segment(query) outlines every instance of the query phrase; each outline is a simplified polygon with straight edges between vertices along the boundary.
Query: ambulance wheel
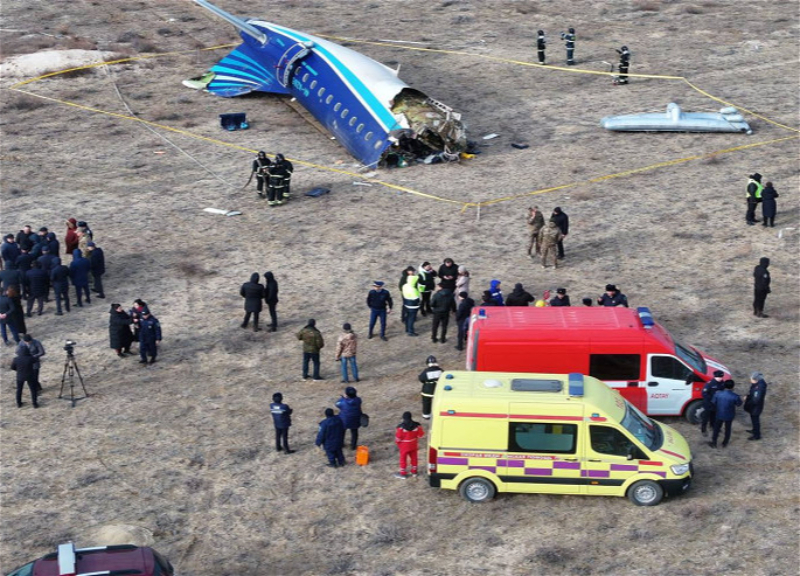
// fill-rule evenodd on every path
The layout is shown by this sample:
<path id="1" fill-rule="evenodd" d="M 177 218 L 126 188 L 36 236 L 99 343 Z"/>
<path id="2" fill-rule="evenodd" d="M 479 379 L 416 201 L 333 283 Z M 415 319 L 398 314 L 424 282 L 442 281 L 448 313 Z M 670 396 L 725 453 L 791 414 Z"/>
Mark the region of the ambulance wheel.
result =
<path id="1" fill-rule="evenodd" d="M 701 420 L 701 416 L 703 408 L 703 400 L 695 400 L 690 403 L 687 407 L 685 413 L 685 417 L 688 422 L 694 425 L 700 424 Z"/>
<path id="2" fill-rule="evenodd" d="M 462 497 L 471 502 L 484 502 L 490 500 L 495 496 L 496 490 L 494 486 L 490 481 L 480 477 L 473 477 L 462 482 L 459 487 L 459 492 Z"/>
<path id="3" fill-rule="evenodd" d="M 663 489 L 657 482 L 650 480 L 642 480 L 633 484 L 628 491 L 628 498 L 635 504 L 641 506 L 654 506 L 660 503 L 663 497 Z"/>

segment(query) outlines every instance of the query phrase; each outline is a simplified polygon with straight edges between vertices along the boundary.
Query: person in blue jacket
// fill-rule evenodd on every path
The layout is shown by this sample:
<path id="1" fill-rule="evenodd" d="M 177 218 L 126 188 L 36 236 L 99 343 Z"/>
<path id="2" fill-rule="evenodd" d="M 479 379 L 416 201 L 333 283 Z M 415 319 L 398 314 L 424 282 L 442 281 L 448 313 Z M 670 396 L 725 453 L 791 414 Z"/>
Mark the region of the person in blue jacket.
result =
<path id="1" fill-rule="evenodd" d="M 276 451 L 290 454 L 296 451 L 289 448 L 288 439 L 288 434 L 291 423 L 291 417 L 293 410 L 287 404 L 283 403 L 283 395 L 279 392 L 275 392 L 272 398 L 273 402 L 269 405 L 276 433 Z"/>
<path id="2" fill-rule="evenodd" d="M 496 279 L 492 279 L 490 283 L 490 291 L 492 299 L 497 306 L 504 306 L 504 299 L 501 288 L 501 281 Z"/>
<path id="3" fill-rule="evenodd" d="M 87 304 L 91 303 L 89 288 L 89 274 L 91 267 L 89 260 L 83 257 L 80 249 L 75 248 L 73 252 L 73 260 L 70 265 L 70 278 L 75 289 L 77 301 L 75 306 L 82 307 L 82 294 L 85 294 Z"/>
<path id="4" fill-rule="evenodd" d="M 345 396 L 340 397 L 335 406 L 340 410 L 339 415 L 345 429 L 350 431 L 351 437 L 350 449 L 355 451 L 358 441 L 358 431 L 361 425 L 361 418 L 362 412 L 361 407 L 362 403 L 362 399 L 357 396 L 357 391 L 354 387 L 348 386 L 345 390 Z"/>
<path id="5" fill-rule="evenodd" d="M 148 354 L 150 357 L 149 363 L 153 365 L 156 361 L 158 350 L 158 344 L 162 341 L 162 336 L 160 324 L 157 318 L 150 313 L 149 309 L 145 309 L 142 313 L 142 317 L 139 321 L 139 339 L 140 363 L 144 364 L 148 364 Z"/>
<path id="6" fill-rule="evenodd" d="M 761 440 L 760 416 L 763 410 L 765 397 L 767 390 L 767 385 L 761 372 L 756 371 L 751 374 L 751 386 L 744 404 L 744 410 L 750 414 L 752 426 L 752 430 L 747 430 L 751 435 L 748 440 Z"/>
<path id="7" fill-rule="evenodd" d="M 315 443 L 318 447 L 322 446 L 324 449 L 329 462 L 326 466 L 336 468 L 345 465 L 345 458 L 342 450 L 344 442 L 344 438 L 345 430 L 341 418 L 334 415 L 334 411 L 330 408 L 326 408 L 324 413 L 326 418 L 320 422 L 317 437 Z"/>
<path id="8" fill-rule="evenodd" d="M 709 444 L 709 446 L 716 449 L 719 432 L 724 424 L 725 430 L 725 435 L 722 443 L 722 447 L 726 447 L 729 442 L 731 434 L 731 425 L 735 417 L 736 407 L 742 405 L 742 400 L 740 396 L 732 391 L 735 385 L 734 380 L 726 380 L 724 384 L 724 389 L 715 394 L 712 401 L 716 409 L 716 418 L 714 424 L 712 440 Z"/>
<path id="9" fill-rule="evenodd" d="M 723 382 L 724 372 L 721 370 L 715 370 L 712 379 L 704 385 L 702 391 L 703 411 L 701 417 L 701 434 L 707 437 L 707 429 L 710 422 L 712 429 L 716 418 L 715 416 L 716 410 L 713 399 L 717 393 L 724 389 L 724 380 Z"/>
<path id="10" fill-rule="evenodd" d="M 70 312 L 69 291 L 69 268 L 61 263 L 61 258 L 54 258 L 50 278 L 51 284 L 53 288 L 57 311 L 56 315 L 63 315 L 61 304 L 63 299 L 64 306 L 67 312 Z"/>

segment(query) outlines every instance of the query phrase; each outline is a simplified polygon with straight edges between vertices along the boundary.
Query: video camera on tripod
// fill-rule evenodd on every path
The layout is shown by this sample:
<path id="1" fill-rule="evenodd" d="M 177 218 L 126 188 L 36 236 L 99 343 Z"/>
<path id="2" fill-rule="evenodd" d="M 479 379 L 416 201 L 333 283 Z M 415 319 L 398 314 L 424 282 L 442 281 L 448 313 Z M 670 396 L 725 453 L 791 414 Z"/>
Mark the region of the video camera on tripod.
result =
<path id="1" fill-rule="evenodd" d="M 77 401 L 89 396 L 87 391 L 74 354 L 76 342 L 72 340 L 66 340 L 63 348 L 66 353 L 66 357 L 61 382 L 61 386 L 58 398 L 62 398 L 65 384 L 69 383 L 70 392 L 69 401 L 70 399 L 73 409 Z M 83 390 L 84 397 L 75 397 L 75 384 L 74 380 L 76 375 Z"/>
<path id="2" fill-rule="evenodd" d="M 73 356 L 74 354 L 74 347 L 76 346 L 76 342 L 71 340 L 66 340 L 65 344 L 63 348 L 67 353 L 68 356 Z"/>

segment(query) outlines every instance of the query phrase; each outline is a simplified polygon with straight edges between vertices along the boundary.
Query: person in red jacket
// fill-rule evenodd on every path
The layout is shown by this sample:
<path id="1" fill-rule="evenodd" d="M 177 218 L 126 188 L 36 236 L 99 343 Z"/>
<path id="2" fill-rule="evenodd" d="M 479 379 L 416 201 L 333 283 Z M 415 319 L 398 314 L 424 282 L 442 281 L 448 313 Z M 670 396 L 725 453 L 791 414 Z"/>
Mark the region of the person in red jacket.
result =
<path id="1" fill-rule="evenodd" d="M 74 218 L 69 218 L 66 223 L 67 224 L 67 228 L 65 236 L 65 254 L 72 255 L 75 249 L 78 248 L 79 239 L 77 233 L 77 220 Z"/>
<path id="2" fill-rule="evenodd" d="M 406 479 L 410 476 L 417 477 L 418 469 L 418 439 L 424 437 L 424 430 L 418 422 L 413 421 L 411 412 L 403 412 L 403 421 L 397 426 L 395 441 L 400 451 L 400 470 L 394 476 L 400 479 Z M 410 458 L 410 470 L 405 464 Z"/>

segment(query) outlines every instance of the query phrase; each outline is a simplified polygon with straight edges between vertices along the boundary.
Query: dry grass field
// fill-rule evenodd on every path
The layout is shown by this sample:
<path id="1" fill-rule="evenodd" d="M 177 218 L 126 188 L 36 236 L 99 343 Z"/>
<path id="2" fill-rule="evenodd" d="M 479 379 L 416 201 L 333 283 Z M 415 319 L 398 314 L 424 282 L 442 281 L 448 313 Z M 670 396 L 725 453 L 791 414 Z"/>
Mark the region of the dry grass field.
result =
<path id="1" fill-rule="evenodd" d="M 2 159 L 0 232 L 15 232 L 25 224 L 50 227 L 62 238 L 66 218 L 88 220 L 107 258 L 106 299 L 56 318 L 53 302 L 27 325 L 49 350 L 42 367 L 42 408 L 14 407 L 10 346 L 2 350 L 0 572 L 4 573 L 70 539 L 83 546 L 113 542 L 128 528 L 169 557 L 182 576 L 356 575 L 785 575 L 798 573 L 798 433 L 800 173 L 798 169 L 798 4 L 795 0 L 457 1 L 218 1 L 236 15 L 256 16 L 300 30 L 363 41 L 404 40 L 423 44 L 350 44 L 372 58 L 401 68 L 400 78 L 462 112 L 472 138 L 484 144 L 475 160 L 378 172 L 377 180 L 456 202 L 432 199 L 381 185 L 359 186 L 355 160 L 276 97 L 261 94 L 229 101 L 186 89 L 180 82 L 212 66 L 227 50 L 203 50 L 239 40 L 233 28 L 185 0 L 119 2 L 8 0 L 2 5 Z M 366 295 L 373 280 L 383 279 L 398 300 L 396 282 L 403 267 L 449 257 L 470 268 L 473 293 L 486 289 L 492 277 L 537 293 L 564 285 L 575 298 L 598 295 L 607 282 L 619 284 L 633 305 L 647 305 L 676 338 L 691 343 L 730 366 L 743 393 L 751 370 L 763 370 L 769 382 L 761 443 L 746 442 L 746 418 L 738 417 L 728 450 L 708 449 L 697 428 L 677 418 L 668 419 L 692 444 L 696 474 L 691 491 L 653 508 L 637 508 L 623 499 L 508 495 L 478 506 L 418 481 L 396 482 L 393 430 L 405 409 L 420 415 L 418 373 L 431 353 L 448 369 L 462 368 L 464 359 L 452 346 L 404 337 L 397 314 L 390 316 L 389 342 L 366 340 Z M 548 63 L 562 65 L 565 52 L 557 34 L 571 25 L 577 29 L 576 69 L 604 71 L 621 44 L 631 47 L 633 73 L 685 77 L 706 93 L 744 108 L 755 134 L 614 134 L 598 127 L 605 115 L 663 110 L 673 100 L 689 111 L 713 111 L 724 105 L 679 80 L 634 77 L 628 87 L 613 87 L 609 77 L 512 63 L 535 61 L 535 32 L 541 27 L 549 36 Z M 330 470 L 313 443 L 317 422 L 342 391 L 332 351 L 342 322 L 351 322 L 359 336 L 360 393 L 373 422 L 361 435 L 374 457 L 369 466 Z M 136 297 L 147 301 L 165 331 L 159 364 L 142 368 L 134 357 L 121 360 L 108 347 L 108 307 L 113 301 L 129 306 Z M 572 219 L 563 268 L 544 270 L 525 255 L 525 212 L 531 204 L 562 207 Z M 294 200 L 271 210 L 245 184 L 254 150 L 283 153 L 295 162 Z M 272 270 L 281 285 L 277 333 L 243 331 L 239 287 L 252 273 Z M 50 50 L 103 50 L 105 60 L 145 58 L 46 78 L 11 90 L 15 83 L 63 66 L 32 72 L 18 58 Z M 776 229 L 744 224 L 746 180 L 756 170 L 780 192 Z M 301 347 L 294 334 L 313 316 L 326 339 L 320 383 L 300 380 Z M 91 396 L 73 408 L 58 397 L 65 339 L 77 340 L 77 358 Z M 268 403 L 278 390 L 295 410 L 291 456 L 275 453 Z M 772 258 L 772 289 L 763 320 L 751 316 L 752 270 L 762 255 Z M 219 128 L 218 114 L 242 111 L 251 122 L 251 130 L 228 133 Z M 207 207 L 241 210 L 241 216 L 227 218 L 202 212 Z M 332 193 L 316 200 L 301 193 L 319 185 Z M 462 204 L 518 196 L 507 201 L 462 209 Z M 660 167 L 607 179 L 601 178 L 663 163 Z M 524 193 L 570 184 L 536 196 Z"/>

